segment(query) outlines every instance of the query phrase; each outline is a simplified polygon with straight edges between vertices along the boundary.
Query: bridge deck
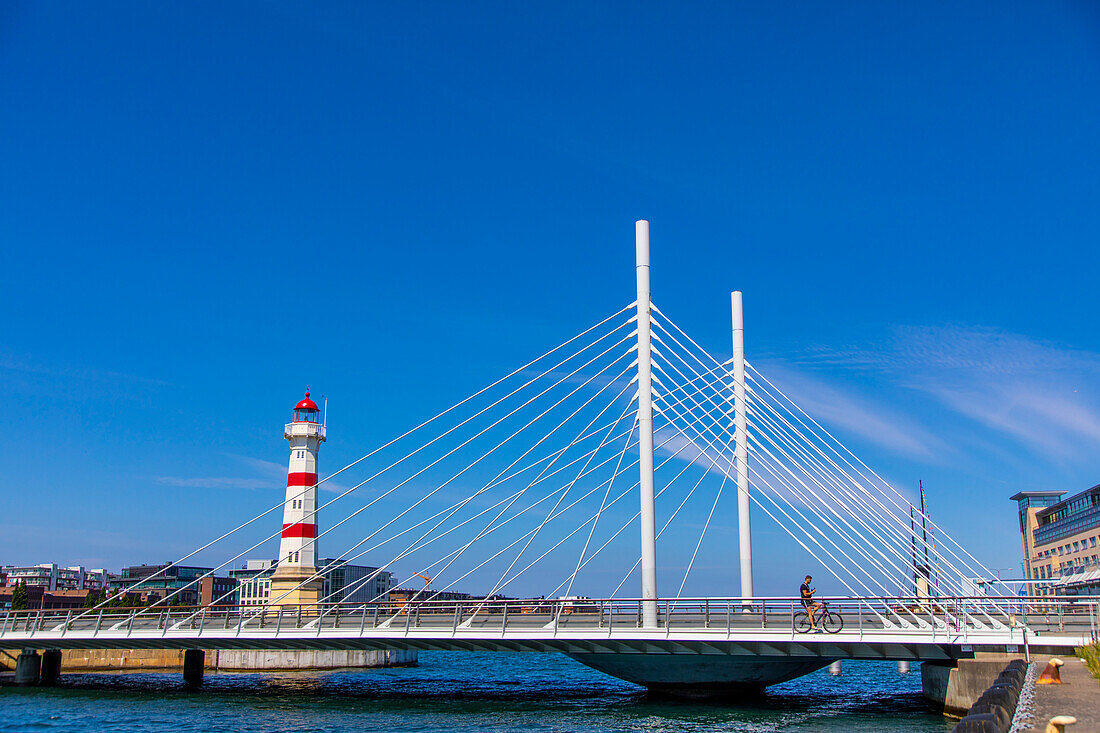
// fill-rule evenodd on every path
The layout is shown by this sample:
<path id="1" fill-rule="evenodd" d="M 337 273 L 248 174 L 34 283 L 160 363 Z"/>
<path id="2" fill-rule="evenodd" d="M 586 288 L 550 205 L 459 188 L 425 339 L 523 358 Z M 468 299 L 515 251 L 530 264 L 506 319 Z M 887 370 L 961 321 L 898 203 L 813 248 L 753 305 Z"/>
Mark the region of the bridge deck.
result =
<path id="1" fill-rule="evenodd" d="M 963 610 L 962 599 L 938 599 L 934 604 L 892 599 L 835 599 L 827 603 L 844 622 L 838 633 L 816 634 L 798 632 L 793 621 L 800 607 L 789 599 L 762 600 L 712 599 L 661 602 L 657 628 L 641 628 L 638 601 L 584 600 L 539 601 L 476 601 L 308 606 L 184 608 L 105 610 L 88 613 L 47 611 L 9 612 L 0 623 L 0 646 L 40 648 L 365 649 L 391 648 L 538 651 L 577 653 L 637 653 L 893 659 L 948 659 L 968 656 L 975 651 L 1023 652 L 1026 647 L 1041 652 L 1061 652 L 1096 638 L 1100 619 L 1099 603 L 1079 600 L 1025 604 L 986 601 Z"/>

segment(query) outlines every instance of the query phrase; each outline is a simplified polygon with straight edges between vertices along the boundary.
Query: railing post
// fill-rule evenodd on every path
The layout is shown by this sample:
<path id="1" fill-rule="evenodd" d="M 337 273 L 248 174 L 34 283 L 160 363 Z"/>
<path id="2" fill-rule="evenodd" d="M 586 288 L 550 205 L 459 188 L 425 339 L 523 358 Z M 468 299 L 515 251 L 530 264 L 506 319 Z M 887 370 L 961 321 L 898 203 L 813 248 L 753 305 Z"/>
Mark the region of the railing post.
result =
<path id="1" fill-rule="evenodd" d="M 709 630 L 709 599 L 704 599 L 704 628 Z"/>
<path id="2" fill-rule="evenodd" d="M 203 607 L 202 614 L 201 612 L 198 633 L 198 637 L 202 635 L 204 629 L 206 614 L 207 616 L 208 607 Z"/>
<path id="3" fill-rule="evenodd" d="M 501 628 L 502 632 L 502 635 L 506 634 L 506 630 L 508 614 L 508 605 L 506 601 L 503 607 L 502 620 L 502 624 Z"/>
<path id="4" fill-rule="evenodd" d="M 64 636 L 69 630 L 69 625 L 71 621 L 72 615 L 72 610 L 70 609 L 67 614 L 65 622 L 63 627 L 62 636 Z"/>
<path id="5" fill-rule="evenodd" d="M 360 628 L 359 632 L 361 637 L 363 635 L 365 628 L 365 623 L 367 615 L 366 607 L 362 607 L 360 613 L 361 611 L 361 621 Z"/>

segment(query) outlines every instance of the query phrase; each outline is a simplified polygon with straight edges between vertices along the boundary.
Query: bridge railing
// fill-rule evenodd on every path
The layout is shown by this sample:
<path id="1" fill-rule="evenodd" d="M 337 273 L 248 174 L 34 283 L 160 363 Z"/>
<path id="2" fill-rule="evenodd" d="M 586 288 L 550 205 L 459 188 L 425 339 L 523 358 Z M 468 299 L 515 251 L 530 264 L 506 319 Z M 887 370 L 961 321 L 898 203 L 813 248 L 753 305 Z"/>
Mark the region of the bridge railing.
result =
<path id="1" fill-rule="evenodd" d="M 642 599 L 602 599 L 580 597 L 549 599 L 465 599 L 328 603 L 301 605 L 219 605 L 200 607 L 105 608 L 86 614 L 80 609 L 7 610 L 0 619 L 0 638 L 26 638 L 38 635 L 127 636 L 134 633 L 169 635 L 219 635 L 264 632 L 284 633 L 447 632 L 479 631 L 495 633 L 585 630 L 612 634 L 642 627 Z M 912 632 L 931 637 L 967 638 L 988 631 L 1025 628 L 1033 637 L 1065 633 L 1095 639 L 1100 635 L 1100 598 L 1078 597 L 935 597 L 821 598 L 846 633 Z M 687 598 L 658 600 L 658 628 L 668 634 L 695 631 L 731 635 L 753 629 L 792 635 L 800 633 L 794 619 L 805 610 L 797 597 L 751 598 Z"/>

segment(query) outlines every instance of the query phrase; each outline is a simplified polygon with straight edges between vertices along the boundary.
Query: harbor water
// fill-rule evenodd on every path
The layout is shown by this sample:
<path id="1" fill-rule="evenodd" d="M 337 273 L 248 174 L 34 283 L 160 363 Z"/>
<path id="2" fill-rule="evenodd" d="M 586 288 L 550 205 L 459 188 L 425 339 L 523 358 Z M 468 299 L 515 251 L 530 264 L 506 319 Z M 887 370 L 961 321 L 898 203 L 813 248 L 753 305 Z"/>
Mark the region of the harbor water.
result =
<path id="1" fill-rule="evenodd" d="M 951 722 L 929 710 L 920 694 L 920 671 L 899 675 L 895 663 L 844 661 L 841 676 L 832 676 L 825 670 L 770 688 L 761 700 L 733 705 L 691 703 L 653 699 L 641 688 L 598 673 L 558 654 L 514 653 L 421 652 L 420 667 L 316 673 L 272 674 L 208 674 L 200 690 L 185 690 L 179 674 L 64 675 L 58 687 L 17 688 L 6 678 L 0 690 L 0 731 L 144 732 L 159 731 L 178 733 L 229 731 L 245 733 L 398 731 L 403 732 L 450 731 L 591 731 L 718 731 L 826 733 L 914 733 L 950 731 Z"/>

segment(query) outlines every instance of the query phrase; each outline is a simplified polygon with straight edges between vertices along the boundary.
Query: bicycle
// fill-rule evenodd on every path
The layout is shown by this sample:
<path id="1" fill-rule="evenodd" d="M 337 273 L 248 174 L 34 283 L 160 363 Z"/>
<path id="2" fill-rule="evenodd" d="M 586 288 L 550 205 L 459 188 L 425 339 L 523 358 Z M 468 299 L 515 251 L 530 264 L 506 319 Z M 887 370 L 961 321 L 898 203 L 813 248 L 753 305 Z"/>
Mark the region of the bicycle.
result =
<path id="1" fill-rule="evenodd" d="M 837 634 L 843 629 L 844 623 L 843 619 L 839 613 L 829 611 L 827 602 L 819 601 L 820 606 L 815 613 L 816 627 L 826 633 Z M 812 630 L 808 613 L 804 610 L 794 614 L 793 619 L 795 630 L 800 633 L 808 633 Z"/>

